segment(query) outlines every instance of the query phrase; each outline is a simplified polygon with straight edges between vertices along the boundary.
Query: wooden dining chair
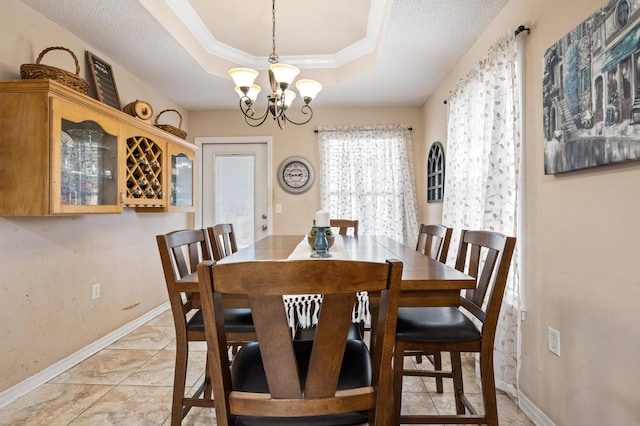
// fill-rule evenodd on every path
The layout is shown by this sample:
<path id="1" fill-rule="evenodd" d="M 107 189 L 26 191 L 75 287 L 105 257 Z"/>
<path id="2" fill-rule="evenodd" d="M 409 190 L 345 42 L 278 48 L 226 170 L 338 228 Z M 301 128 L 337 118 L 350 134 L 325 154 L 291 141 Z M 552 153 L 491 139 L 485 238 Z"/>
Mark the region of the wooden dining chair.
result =
<path id="1" fill-rule="evenodd" d="M 420 226 L 416 250 L 417 251 L 430 257 L 442 263 L 446 263 L 453 229 L 439 224 L 421 224 Z M 418 364 L 422 364 L 422 357 L 426 356 L 436 370 L 441 370 L 442 366 L 441 353 L 427 354 L 419 352 L 415 353 L 408 352 L 406 355 L 414 355 Z M 442 377 L 436 377 L 436 391 L 443 394 L 443 382 Z"/>
<path id="2" fill-rule="evenodd" d="M 349 425 L 367 423 L 374 425 L 390 424 L 393 414 L 391 392 L 391 360 L 403 263 L 394 259 L 384 263 L 337 260 L 290 260 L 286 261 L 261 261 L 221 264 L 203 263 L 198 268 L 208 348 L 209 370 L 222 372 L 213 378 L 217 425 Z M 256 327 L 257 341 L 243 346 L 229 366 L 223 325 L 221 297 L 230 294 L 248 295 Z M 324 294 L 314 340 L 292 340 L 282 295 Z M 373 341 L 371 351 L 363 340 L 347 338 L 352 320 L 351 313 L 359 290 L 379 295 Z"/>
<path id="3" fill-rule="evenodd" d="M 229 223 L 225 223 L 223 224 L 217 224 L 212 227 L 206 227 L 213 255 L 213 259 L 217 261 L 237 251 L 238 251 L 233 224 Z"/>
<path id="4" fill-rule="evenodd" d="M 442 263 L 446 263 L 453 229 L 439 224 L 421 224 L 420 227 L 416 249 L 419 252 L 437 260 Z"/>
<path id="5" fill-rule="evenodd" d="M 207 364 L 203 382 L 191 396 L 185 396 L 186 377 L 189 351 L 189 342 L 206 341 L 203 318 L 197 294 L 180 290 L 178 280 L 192 273 L 196 273 L 198 262 L 211 259 L 205 231 L 201 229 L 181 230 L 155 236 L 159 251 L 175 327 L 176 339 L 176 352 L 171 421 L 171 425 L 179 425 L 192 406 L 213 407 L 212 391 L 210 373 Z M 224 313 L 230 345 L 247 341 L 255 340 L 255 332 L 251 315 L 249 309 L 226 309 Z"/>
<path id="6" fill-rule="evenodd" d="M 335 228 L 339 228 L 339 235 L 345 236 L 348 235 L 349 228 L 350 230 L 351 228 L 353 237 L 358 235 L 358 226 L 359 222 L 358 220 L 344 219 L 330 219 L 330 227 Z"/>
<path id="7" fill-rule="evenodd" d="M 497 425 L 498 421 L 493 360 L 494 341 L 499 314 L 515 245 L 515 238 L 488 231 L 462 231 L 455 268 L 476 278 L 475 289 L 466 291 L 460 296 L 460 307 L 424 307 L 399 309 L 395 341 L 394 374 L 395 424 L 405 423 L 436 424 L 458 424 L 465 423 Z M 425 416 L 421 415 L 401 415 L 401 405 L 403 376 L 420 376 L 453 378 L 456 415 Z M 479 415 L 464 393 L 460 352 L 474 352 L 480 354 L 480 368 L 484 415 Z M 421 351 L 427 353 L 449 352 L 451 359 L 451 370 L 410 370 L 403 367 L 404 356 L 409 351 Z M 481 326 L 477 326 L 467 315 L 474 316 Z"/>

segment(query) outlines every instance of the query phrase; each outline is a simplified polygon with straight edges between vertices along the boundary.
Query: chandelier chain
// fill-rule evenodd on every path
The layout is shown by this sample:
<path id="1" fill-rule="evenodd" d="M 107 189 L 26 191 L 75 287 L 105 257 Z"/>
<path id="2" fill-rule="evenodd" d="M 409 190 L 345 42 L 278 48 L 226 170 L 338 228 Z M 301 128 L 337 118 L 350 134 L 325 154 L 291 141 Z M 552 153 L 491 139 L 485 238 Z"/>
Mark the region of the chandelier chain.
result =
<path id="1" fill-rule="evenodd" d="M 272 64 L 278 63 L 279 62 L 279 58 L 277 54 L 276 53 L 276 28 L 275 5 L 275 0 L 272 0 L 272 51 L 271 55 L 269 55 L 268 61 Z"/>

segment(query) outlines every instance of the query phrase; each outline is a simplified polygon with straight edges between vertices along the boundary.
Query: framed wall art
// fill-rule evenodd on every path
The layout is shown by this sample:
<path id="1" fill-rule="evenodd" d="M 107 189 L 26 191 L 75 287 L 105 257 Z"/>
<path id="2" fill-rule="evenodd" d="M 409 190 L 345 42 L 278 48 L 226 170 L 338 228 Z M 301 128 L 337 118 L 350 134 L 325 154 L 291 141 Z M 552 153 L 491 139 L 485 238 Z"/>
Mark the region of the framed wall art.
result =
<path id="1" fill-rule="evenodd" d="M 553 174 L 603 165 L 640 159 L 640 0 L 610 0 L 600 9 L 550 47 L 544 55 L 543 84 L 544 162 L 545 174 Z"/>

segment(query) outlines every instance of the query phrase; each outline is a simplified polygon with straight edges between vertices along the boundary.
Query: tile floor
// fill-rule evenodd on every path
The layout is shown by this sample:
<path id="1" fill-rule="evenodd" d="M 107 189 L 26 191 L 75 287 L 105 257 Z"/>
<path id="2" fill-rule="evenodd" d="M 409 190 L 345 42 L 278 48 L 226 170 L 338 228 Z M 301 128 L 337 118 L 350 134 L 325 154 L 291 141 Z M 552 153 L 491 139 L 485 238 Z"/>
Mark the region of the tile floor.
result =
<path id="1" fill-rule="evenodd" d="M 101 351 L 0 410 L 0 425 L 160 425 L 169 425 L 175 347 L 173 321 L 170 312 L 168 310 Z M 444 394 L 436 394 L 433 379 L 413 377 L 405 379 L 403 398 L 403 412 L 446 413 L 455 411 L 450 384 L 445 381 Z M 500 423 L 504 425 L 529 425 L 533 424 L 505 394 L 499 394 L 498 399 Z M 187 386 L 195 386 L 204 374 L 205 343 L 196 343 L 191 347 Z M 215 409 L 194 407 L 183 421 L 183 425 L 215 425 Z M 480 399 L 478 383 L 474 373 L 472 357 L 467 357 L 465 364 L 465 389 L 474 403 Z M 407 358 L 405 362 L 413 363 L 413 359 Z"/>

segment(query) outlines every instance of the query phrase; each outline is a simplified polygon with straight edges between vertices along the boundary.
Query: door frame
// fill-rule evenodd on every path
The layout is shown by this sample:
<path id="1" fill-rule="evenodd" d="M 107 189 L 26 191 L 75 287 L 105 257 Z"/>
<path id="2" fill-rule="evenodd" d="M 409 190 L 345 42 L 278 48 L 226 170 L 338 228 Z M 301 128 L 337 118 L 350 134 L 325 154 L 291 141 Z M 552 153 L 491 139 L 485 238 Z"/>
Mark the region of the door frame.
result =
<path id="1" fill-rule="evenodd" d="M 196 194 L 194 206 L 195 206 L 195 228 L 203 228 L 202 210 L 203 192 L 202 172 L 204 159 L 203 156 L 203 145 L 210 144 L 253 144 L 266 143 L 267 147 L 267 207 L 268 215 L 267 224 L 268 228 L 267 235 L 271 235 L 273 227 L 273 206 L 272 202 L 273 188 L 273 169 L 272 136 L 248 136 L 244 137 L 195 137 L 194 141 L 198 148 L 196 151 L 195 184 L 194 193 Z"/>

